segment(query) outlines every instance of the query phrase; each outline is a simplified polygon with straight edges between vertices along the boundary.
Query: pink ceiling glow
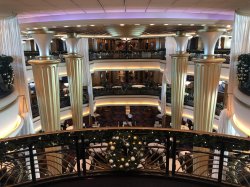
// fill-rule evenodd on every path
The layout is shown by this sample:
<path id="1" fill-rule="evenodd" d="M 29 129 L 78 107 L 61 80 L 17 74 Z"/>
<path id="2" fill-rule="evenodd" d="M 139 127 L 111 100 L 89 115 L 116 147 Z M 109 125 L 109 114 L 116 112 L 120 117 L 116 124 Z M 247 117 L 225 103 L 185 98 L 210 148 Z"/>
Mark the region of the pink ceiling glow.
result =
<path id="1" fill-rule="evenodd" d="M 54 12 L 48 12 L 41 14 L 27 14 L 18 16 L 20 23 L 49 22 L 54 21 L 60 21 L 81 20 L 85 20 L 120 19 L 196 19 L 203 20 L 201 19 L 207 20 L 205 19 L 214 20 L 226 20 L 231 21 L 234 17 L 234 12 L 227 11 L 223 12 L 222 11 L 218 12 L 212 11 L 214 12 L 202 11 L 181 9 L 175 10 L 167 10 L 166 12 L 162 12 L 155 10 L 155 12 L 139 12 L 139 10 L 134 9 L 133 12 L 123 12 L 101 13 L 81 13 L 78 11 L 74 12 L 74 11 L 69 12 L 66 14 L 60 11 Z"/>

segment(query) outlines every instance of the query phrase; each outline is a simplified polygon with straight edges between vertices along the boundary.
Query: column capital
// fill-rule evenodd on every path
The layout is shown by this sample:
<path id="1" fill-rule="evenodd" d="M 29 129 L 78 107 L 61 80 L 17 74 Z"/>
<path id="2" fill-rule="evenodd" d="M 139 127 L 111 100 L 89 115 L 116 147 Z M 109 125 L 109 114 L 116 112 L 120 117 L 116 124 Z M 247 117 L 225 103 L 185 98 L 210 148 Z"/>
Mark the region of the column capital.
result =
<path id="1" fill-rule="evenodd" d="M 84 57 L 80 55 L 75 53 L 69 53 L 71 54 L 62 55 L 66 58 L 82 58 Z"/>
<path id="2" fill-rule="evenodd" d="M 58 64 L 61 62 L 59 60 L 55 60 L 45 59 L 37 59 L 33 60 L 29 60 L 28 63 L 32 65 L 51 65 Z"/>
<path id="3" fill-rule="evenodd" d="M 222 58 L 214 58 L 213 56 L 207 55 L 209 56 L 203 56 L 205 57 L 204 59 L 200 59 L 194 60 L 194 63 L 199 64 L 218 64 L 222 63 L 226 61 L 226 59 Z"/>
<path id="4" fill-rule="evenodd" d="M 179 31 L 175 34 L 177 34 L 174 38 L 176 42 L 177 46 L 176 52 L 179 53 L 185 53 L 186 51 L 188 41 L 189 37 L 187 36 L 186 35 L 184 32 Z"/>
<path id="5" fill-rule="evenodd" d="M 171 57 L 189 57 L 191 55 L 188 53 L 178 53 L 174 54 L 170 54 Z"/>
<path id="6" fill-rule="evenodd" d="M 39 50 L 39 54 L 42 59 L 47 58 L 49 58 L 49 49 L 50 43 L 53 37 L 55 32 L 43 29 L 38 29 L 40 30 L 30 31 L 29 30 L 28 34 L 31 34 L 35 41 L 38 46 Z"/>
<path id="7" fill-rule="evenodd" d="M 198 30 L 198 33 L 201 38 L 203 42 L 204 48 L 204 55 L 211 56 L 215 55 L 214 54 L 214 51 L 216 43 L 219 38 L 226 30 L 221 28 L 213 27 L 205 27 L 204 29 L 200 30 Z"/>
<path id="8" fill-rule="evenodd" d="M 75 33 L 69 33 L 67 36 L 66 41 L 65 39 L 66 43 L 68 54 L 76 54 L 77 52 L 77 44 L 80 38 L 77 38 L 77 34 Z"/>

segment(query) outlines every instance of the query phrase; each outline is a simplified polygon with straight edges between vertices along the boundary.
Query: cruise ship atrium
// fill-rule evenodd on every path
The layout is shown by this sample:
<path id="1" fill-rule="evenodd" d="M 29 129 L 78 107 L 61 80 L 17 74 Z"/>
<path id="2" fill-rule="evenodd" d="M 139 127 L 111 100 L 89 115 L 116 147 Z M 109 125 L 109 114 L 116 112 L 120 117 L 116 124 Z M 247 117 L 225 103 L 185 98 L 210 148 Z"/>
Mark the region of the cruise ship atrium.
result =
<path id="1" fill-rule="evenodd" d="M 47 186 L 51 187 L 84 186 L 94 187 L 98 186 L 145 187 L 210 186 L 250 186 L 250 36 L 250 0 L 218 0 L 94 0 L 90 1 L 82 0 L 9 0 L 0 2 L 0 164 L 0 186 Z"/>

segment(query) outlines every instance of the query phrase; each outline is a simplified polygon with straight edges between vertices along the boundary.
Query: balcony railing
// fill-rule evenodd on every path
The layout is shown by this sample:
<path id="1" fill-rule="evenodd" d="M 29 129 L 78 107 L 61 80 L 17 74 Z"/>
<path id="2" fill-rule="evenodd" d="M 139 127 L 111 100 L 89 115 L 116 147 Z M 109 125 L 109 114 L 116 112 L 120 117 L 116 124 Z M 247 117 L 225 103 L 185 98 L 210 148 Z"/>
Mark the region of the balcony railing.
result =
<path id="1" fill-rule="evenodd" d="M 149 87 L 147 86 L 139 88 L 134 88 L 130 85 L 126 85 L 124 86 L 108 86 L 110 87 L 104 86 L 99 86 L 98 89 L 93 89 L 93 91 L 94 97 L 116 95 L 144 95 L 159 96 L 159 100 L 161 97 L 161 88 L 157 86 Z M 184 100 L 184 105 L 194 107 L 194 97 L 192 93 L 191 94 L 192 90 L 189 89 L 189 92 L 185 95 Z M 216 106 L 215 114 L 219 116 L 224 107 L 223 103 L 217 103 Z M 171 104 L 171 88 L 167 88 L 166 97 L 166 101 L 167 103 Z"/>
<path id="2" fill-rule="evenodd" d="M 34 92 L 33 97 L 34 99 L 31 100 L 31 107 L 33 119 L 34 118 L 39 116 L 39 112 L 38 103 L 36 98 L 36 94 Z M 60 97 L 60 108 L 64 108 L 70 106 L 71 106 L 69 93 L 65 94 L 61 94 Z M 87 104 L 89 99 L 88 98 L 88 94 L 86 89 L 84 89 L 83 92 L 83 104 Z"/>
<path id="3" fill-rule="evenodd" d="M 103 87 L 103 89 L 93 89 L 94 98 L 95 97 L 101 96 L 114 95 L 145 95 L 158 96 L 160 97 L 161 92 L 161 88 L 156 86 L 157 87 L 145 87 L 139 88 L 131 87 L 131 85 L 129 86 L 117 86 L 117 88 L 111 88 Z M 143 86 L 145 85 L 141 85 L 139 86 Z"/>
<path id="4" fill-rule="evenodd" d="M 64 131 L 52 133 L 36 134 L 36 135 L 0 140 L 0 180 L 1 186 L 43 182 L 44 180 L 51 181 L 55 178 L 76 177 L 93 177 L 101 175 L 121 173 L 122 174 L 143 175 L 159 176 L 171 178 L 180 177 L 188 179 L 192 178 L 199 181 L 211 181 L 215 183 L 221 183 L 229 185 L 242 186 L 250 186 L 250 139 L 230 136 L 224 136 L 220 134 L 184 131 L 179 131 L 168 129 L 142 128 L 134 128 L 102 128 L 84 129 L 76 131 Z"/>
<path id="5" fill-rule="evenodd" d="M 89 53 L 89 57 L 90 61 L 92 60 L 109 59 L 158 59 L 165 60 L 165 50 L 160 50 L 156 51 L 113 51 L 95 52 L 91 52 Z"/>

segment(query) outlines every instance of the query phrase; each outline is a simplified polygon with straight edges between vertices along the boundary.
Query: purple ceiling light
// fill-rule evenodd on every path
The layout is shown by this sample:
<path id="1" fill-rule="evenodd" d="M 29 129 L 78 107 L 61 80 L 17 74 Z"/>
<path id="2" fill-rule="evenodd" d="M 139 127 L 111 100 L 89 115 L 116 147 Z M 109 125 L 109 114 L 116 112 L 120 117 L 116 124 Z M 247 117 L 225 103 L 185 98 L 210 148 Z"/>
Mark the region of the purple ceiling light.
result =
<path id="1" fill-rule="evenodd" d="M 78 13 L 70 12 L 73 14 L 60 14 L 58 11 L 57 13 L 51 12 L 47 12 L 47 15 L 32 14 L 26 15 L 22 15 L 18 16 L 20 24 L 27 23 L 32 23 L 61 21 L 92 20 L 97 20 L 120 19 L 184 19 L 207 20 L 217 20 L 232 21 L 234 17 L 234 12 L 210 12 L 206 11 L 206 13 L 202 12 L 202 11 L 198 13 L 197 10 L 190 11 L 184 10 L 183 11 L 179 10 L 168 10 L 165 12 L 134 12 L 112 13 L 82 13 L 76 12 Z"/>

